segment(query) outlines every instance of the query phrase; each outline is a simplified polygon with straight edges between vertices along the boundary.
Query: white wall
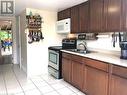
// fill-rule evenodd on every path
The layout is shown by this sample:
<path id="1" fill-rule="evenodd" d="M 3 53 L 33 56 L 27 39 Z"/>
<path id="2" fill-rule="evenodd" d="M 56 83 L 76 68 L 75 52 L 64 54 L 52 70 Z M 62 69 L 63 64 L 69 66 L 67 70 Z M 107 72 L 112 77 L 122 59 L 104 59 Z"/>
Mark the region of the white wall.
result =
<path id="1" fill-rule="evenodd" d="M 114 48 L 113 45 L 112 38 L 100 38 L 95 41 L 87 41 L 87 45 L 90 49 L 91 48 L 103 50 L 116 51 L 120 51 L 119 43 L 118 42 L 114 45 L 116 46 Z"/>
<path id="2" fill-rule="evenodd" d="M 57 12 L 42 10 L 32 9 L 28 8 L 26 9 L 27 15 L 28 15 L 30 11 L 34 14 L 33 15 L 36 13 L 40 14 L 43 19 L 41 19 L 45 22 L 43 23 L 42 24 L 42 31 L 44 38 L 43 40 L 39 42 L 35 42 L 31 44 L 28 44 L 28 40 L 27 43 L 27 62 L 28 72 L 28 76 L 38 75 L 47 73 L 48 59 L 48 47 L 50 46 L 57 45 L 61 45 L 61 42 L 64 37 L 66 37 L 66 35 L 64 36 L 58 35 L 55 30 L 56 30 L 55 28 L 55 24 L 57 20 Z M 27 33 L 28 35 L 28 32 Z"/>
<path id="3" fill-rule="evenodd" d="M 22 39 L 18 39 L 21 41 L 21 47 L 20 45 L 21 49 L 21 66 L 23 70 L 27 73 L 27 36 L 25 32 L 26 30 L 26 10 L 24 10 L 20 15 L 20 38 Z"/>

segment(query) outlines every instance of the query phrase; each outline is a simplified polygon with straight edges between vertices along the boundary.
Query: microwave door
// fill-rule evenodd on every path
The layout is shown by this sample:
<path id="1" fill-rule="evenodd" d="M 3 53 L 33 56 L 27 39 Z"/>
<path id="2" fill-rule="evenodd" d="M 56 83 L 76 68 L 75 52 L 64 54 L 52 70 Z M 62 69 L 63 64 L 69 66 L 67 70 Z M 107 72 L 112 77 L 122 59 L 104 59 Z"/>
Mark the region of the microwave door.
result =
<path id="1" fill-rule="evenodd" d="M 56 29 L 57 33 L 67 33 L 65 34 L 70 33 L 70 18 L 66 19 L 60 21 L 57 21 L 56 25 Z"/>
<path id="2" fill-rule="evenodd" d="M 64 25 L 63 24 L 59 24 L 58 26 L 57 24 L 57 31 L 62 32 L 64 29 Z"/>

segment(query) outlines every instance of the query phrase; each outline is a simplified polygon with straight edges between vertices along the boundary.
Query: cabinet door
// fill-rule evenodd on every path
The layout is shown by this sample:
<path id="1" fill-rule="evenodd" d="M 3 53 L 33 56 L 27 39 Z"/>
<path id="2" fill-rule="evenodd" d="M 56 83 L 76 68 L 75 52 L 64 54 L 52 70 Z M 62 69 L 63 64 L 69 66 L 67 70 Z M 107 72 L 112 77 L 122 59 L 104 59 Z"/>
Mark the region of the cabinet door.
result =
<path id="1" fill-rule="evenodd" d="M 88 66 L 86 66 L 86 94 L 91 95 L 107 95 L 108 91 L 108 73 L 105 72 Z"/>
<path id="2" fill-rule="evenodd" d="M 58 19 L 58 20 L 62 20 L 68 18 L 70 18 L 70 8 L 66 9 L 62 11 L 58 12 L 58 17 L 57 15 Z"/>
<path id="3" fill-rule="evenodd" d="M 103 7 L 103 0 L 89 0 L 90 4 L 90 32 L 102 32 L 104 28 L 104 24 L 103 26 L 104 23 L 104 19 L 103 12 L 104 12 Z"/>
<path id="4" fill-rule="evenodd" d="M 71 80 L 71 60 L 70 60 L 66 58 L 62 58 L 62 75 L 65 81 L 69 82 L 70 84 Z"/>
<path id="5" fill-rule="evenodd" d="M 72 60 L 72 83 L 73 85 L 81 90 L 82 90 L 83 82 L 83 67 L 82 63 L 77 62 Z"/>
<path id="6" fill-rule="evenodd" d="M 122 10 L 121 12 L 122 8 L 121 10 L 122 6 L 121 7 L 122 0 L 104 0 L 104 6 L 106 21 L 106 26 L 107 26 L 105 30 L 107 32 L 117 32 L 121 31 L 121 22 Z"/>
<path id="7" fill-rule="evenodd" d="M 127 95 L 127 89 L 126 91 L 127 85 L 127 68 L 125 67 L 114 65 L 112 67 L 112 74 L 110 84 L 110 95 Z"/>
<path id="8" fill-rule="evenodd" d="M 79 6 L 75 6 L 71 8 L 71 33 L 78 33 L 79 31 Z"/>
<path id="9" fill-rule="evenodd" d="M 83 87 L 82 91 L 86 93 L 86 65 L 83 65 Z"/>
<path id="10" fill-rule="evenodd" d="M 82 4 L 79 6 L 79 25 L 80 25 L 79 29 L 81 33 L 85 33 L 89 31 L 88 30 L 89 22 L 88 24 L 89 19 L 89 15 L 88 11 L 89 5 L 88 7 L 88 2 L 86 2 Z"/>
<path id="11" fill-rule="evenodd" d="M 127 0 L 122 0 L 122 27 L 123 31 L 125 31 L 126 33 L 127 29 Z"/>
<path id="12" fill-rule="evenodd" d="M 113 75 L 111 79 L 110 88 L 111 86 L 110 91 L 111 89 L 111 94 L 109 95 L 127 95 L 127 79 L 123 78 L 122 78 L 118 76 Z"/>

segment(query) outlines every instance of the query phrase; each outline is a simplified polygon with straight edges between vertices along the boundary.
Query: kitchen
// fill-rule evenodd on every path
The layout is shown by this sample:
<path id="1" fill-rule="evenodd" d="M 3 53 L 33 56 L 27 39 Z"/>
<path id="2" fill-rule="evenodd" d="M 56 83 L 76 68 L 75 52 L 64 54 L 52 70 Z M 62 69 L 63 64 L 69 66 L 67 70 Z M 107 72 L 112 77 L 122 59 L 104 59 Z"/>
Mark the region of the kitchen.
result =
<path id="1" fill-rule="evenodd" d="M 124 27 L 125 22 L 124 17 L 126 17 L 125 9 L 126 3 L 124 0 L 123 1 L 115 0 L 110 0 L 109 2 L 104 0 L 89 0 L 89 1 L 73 7 L 64 10 L 58 13 L 58 20 L 64 19 L 70 17 L 71 19 L 71 33 L 77 34 L 80 33 L 98 33 L 97 35 L 98 39 L 97 41 L 92 39 L 94 41 L 90 41 L 90 39 L 84 39 L 87 43 L 88 51 L 90 51 L 90 53 L 83 54 L 76 50 L 74 50 L 78 48 L 74 48 L 70 50 L 62 50 L 62 71 L 63 79 L 74 86 L 81 90 L 83 92 L 89 95 L 120 95 L 118 94 L 126 95 L 126 79 L 126 73 L 125 75 L 126 69 L 126 50 L 126 33 L 124 32 L 120 32 L 119 34 L 119 31 L 126 31 L 125 26 Z M 112 40 L 112 46 L 111 44 L 110 40 L 111 42 Z M 84 49 L 79 49 L 82 51 Z M 86 51 L 85 47 L 84 51 Z M 69 14 L 70 11 L 70 16 Z M 122 36 L 122 41 L 121 39 Z"/>
<path id="2" fill-rule="evenodd" d="M 19 22 L 19 31 L 20 37 L 16 38 L 19 40 L 21 48 L 20 51 L 20 66 L 27 75 L 28 78 L 39 75 L 43 75 L 41 77 L 45 74 L 52 73 L 54 72 L 47 68 L 49 63 L 48 57 L 51 58 L 48 54 L 48 48 L 54 46 L 62 46 L 63 50 L 60 50 L 61 54 L 60 64 L 61 75 L 65 81 L 77 88 L 80 91 L 87 95 L 126 95 L 126 83 L 127 85 L 126 74 L 127 71 L 126 66 L 127 52 L 126 43 L 127 39 L 126 34 L 127 36 L 126 29 L 126 17 L 127 13 L 126 10 L 126 6 L 127 0 L 88 0 L 63 9 L 59 10 L 59 12 L 32 8 L 28 8 L 28 7 L 18 14 L 17 18 Z M 70 29 L 69 33 L 59 33 L 56 29 L 56 22 L 63 20 L 70 18 Z M 32 18 L 26 18 L 26 16 L 35 16 L 33 17 L 40 16 L 41 18 L 41 27 L 37 27 L 35 23 L 36 29 L 32 26 L 27 28 L 26 25 L 33 23 Z M 33 34 L 32 30 L 33 31 L 41 31 L 42 33 L 39 41 L 36 39 L 38 34 Z M 73 42 L 73 46 L 66 46 Z M 55 60 L 53 54 L 51 59 Z M 77 40 L 72 40 L 73 37 Z M 32 36 L 35 39 L 31 39 Z M 81 95 L 76 93 L 75 93 L 77 95 Z M 66 95 L 72 95 L 71 94 Z M 58 80 L 60 79 L 55 79 Z M 52 95 L 54 94 L 49 94 Z"/>

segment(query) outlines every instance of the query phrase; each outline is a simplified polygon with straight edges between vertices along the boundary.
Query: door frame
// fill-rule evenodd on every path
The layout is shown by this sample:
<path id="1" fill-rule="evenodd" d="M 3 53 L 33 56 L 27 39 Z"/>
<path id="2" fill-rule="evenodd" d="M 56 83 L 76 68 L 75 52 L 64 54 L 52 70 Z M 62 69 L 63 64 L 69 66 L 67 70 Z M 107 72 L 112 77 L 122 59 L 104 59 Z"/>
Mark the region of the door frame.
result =
<path id="1" fill-rule="evenodd" d="M 3 20 L 7 21 L 5 20 L 9 21 L 8 20 L 12 22 L 12 43 L 13 41 L 12 48 L 12 64 L 17 64 L 17 54 L 16 56 L 17 51 L 15 50 L 17 50 L 16 43 L 16 31 L 15 33 L 16 29 L 16 21 L 15 16 L 9 16 L 11 17 L 5 16 L 0 16 L 0 20 L 1 20 L 5 21 Z"/>
<path id="2" fill-rule="evenodd" d="M 18 16 L 18 57 L 20 58 L 18 58 L 20 69 L 22 68 L 21 59 L 21 38 L 20 34 L 21 36 L 20 29 L 20 16 Z"/>

